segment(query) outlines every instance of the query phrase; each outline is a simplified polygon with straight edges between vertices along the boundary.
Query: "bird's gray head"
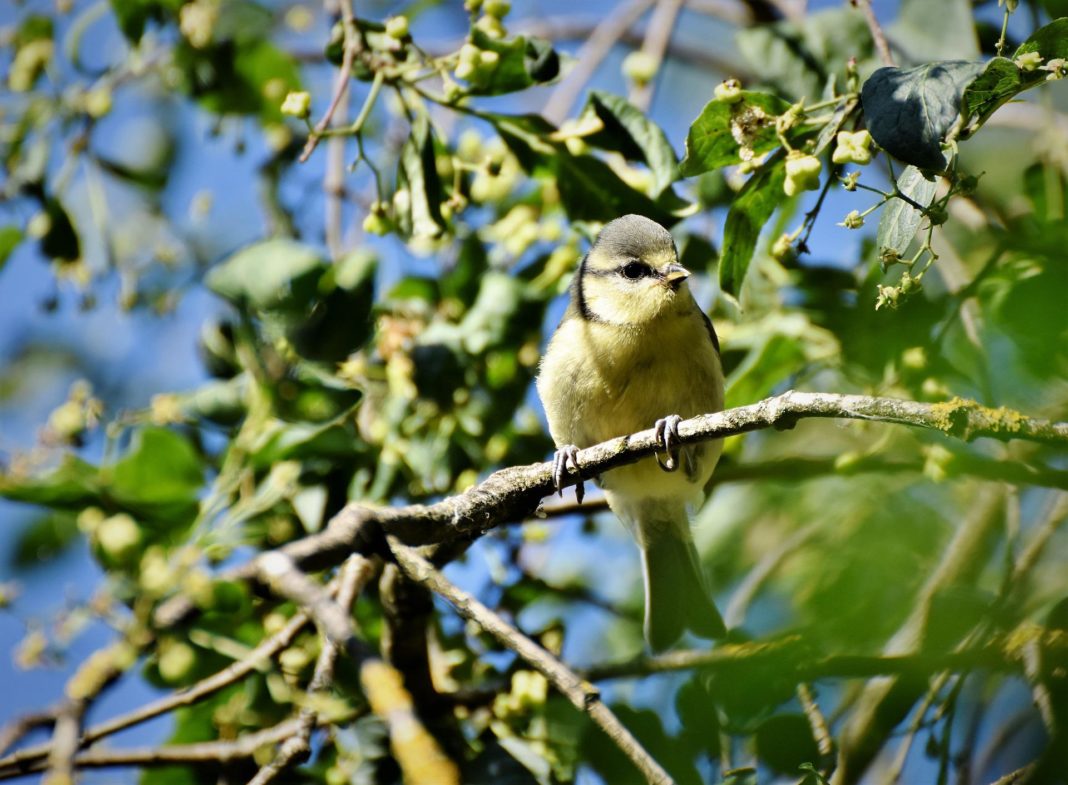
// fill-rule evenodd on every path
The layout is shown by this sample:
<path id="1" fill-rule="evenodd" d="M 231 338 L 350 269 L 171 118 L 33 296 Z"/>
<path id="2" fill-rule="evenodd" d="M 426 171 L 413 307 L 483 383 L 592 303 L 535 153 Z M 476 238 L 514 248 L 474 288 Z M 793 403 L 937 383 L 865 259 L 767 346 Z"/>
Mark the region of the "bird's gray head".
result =
<path id="1" fill-rule="evenodd" d="M 672 310 L 672 306 L 684 307 L 690 298 L 685 282 L 690 273 L 678 263 L 676 247 L 671 234 L 656 222 L 639 215 L 625 215 L 605 225 L 579 269 L 572 291 L 573 302 L 580 315 L 592 321 L 634 326 L 641 326 Z"/>

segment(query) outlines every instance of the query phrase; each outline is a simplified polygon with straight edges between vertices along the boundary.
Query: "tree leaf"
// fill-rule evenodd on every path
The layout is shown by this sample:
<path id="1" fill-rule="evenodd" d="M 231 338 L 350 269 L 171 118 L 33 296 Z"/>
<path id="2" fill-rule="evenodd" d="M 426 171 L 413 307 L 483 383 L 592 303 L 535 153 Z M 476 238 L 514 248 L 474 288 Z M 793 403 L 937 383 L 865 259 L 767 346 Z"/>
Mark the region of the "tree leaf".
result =
<path id="1" fill-rule="evenodd" d="M 1038 29 L 1021 44 L 1013 55 L 1013 59 L 1031 52 L 1038 52 L 1044 60 L 1060 58 L 1068 58 L 1068 18 L 1059 18 Z"/>
<path id="2" fill-rule="evenodd" d="M 602 149 L 618 151 L 630 160 L 640 160 L 648 166 L 654 177 L 653 198 L 657 197 L 678 178 L 678 164 L 675 152 L 662 129 L 642 112 L 622 97 L 603 91 L 592 91 L 585 112 L 592 112 L 600 119 L 604 126 L 603 130 L 585 137 L 587 142 Z"/>
<path id="3" fill-rule="evenodd" d="M 785 172 L 785 158 L 779 156 L 766 164 L 748 180 L 731 206 L 725 223 L 723 245 L 719 269 L 719 283 L 723 291 L 734 296 L 739 293 L 755 249 L 761 231 L 773 212 L 786 198 L 784 190 Z"/>
<path id="4" fill-rule="evenodd" d="M 876 143 L 898 159 L 921 168 L 940 171 L 947 165 L 940 146 L 960 117 L 961 100 L 965 89 L 983 72 L 986 64 L 966 61 L 946 61 L 926 64 L 908 69 L 889 67 L 878 69 L 863 85 L 861 98 L 866 125 Z"/>
<path id="5" fill-rule="evenodd" d="M 70 512 L 52 511 L 31 521 L 17 534 L 11 559 L 14 567 L 21 568 L 30 568 L 38 566 L 54 558 L 67 548 L 79 534 L 75 515 Z"/>
<path id="6" fill-rule="evenodd" d="M 15 225 L 10 225 L 0 228 L 0 270 L 2 270 L 9 258 L 21 242 L 24 236 L 21 228 Z"/>
<path id="7" fill-rule="evenodd" d="M 196 495 L 203 484 L 204 466 L 201 457 L 187 439 L 176 432 L 165 428 L 150 427 L 137 430 L 129 450 L 114 466 L 101 468 L 101 475 L 107 483 L 109 495 L 124 507 L 179 522 L 196 508 Z"/>
<path id="8" fill-rule="evenodd" d="M 425 114 L 420 114 L 413 123 L 410 135 L 402 147 L 397 176 L 397 189 L 407 189 L 410 196 L 410 207 L 397 215 L 402 232 L 412 237 L 439 237 L 444 230 L 445 223 L 440 210 L 440 205 L 443 199 L 443 192 L 436 166 L 433 137 L 428 118 Z"/>
<path id="9" fill-rule="evenodd" d="M 909 248 L 924 215 L 914 207 L 901 199 L 895 198 L 887 203 L 883 209 L 877 233 L 876 241 L 880 254 L 884 250 L 891 250 L 903 256 Z M 900 175 L 897 182 L 898 190 L 925 207 L 929 206 L 934 197 L 937 185 L 933 179 L 927 179 L 919 169 L 910 165 Z"/>
<path id="10" fill-rule="evenodd" d="M 13 474 L 0 474 L 0 496 L 10 500 L 58 508 L 70 508 L 77 509 L 94 503 L 102 492 L 96 467 L 74 455 L 66 454 L 56 468 L 47 473 L 34 476 L 21 476 Z"/>
<path id="11" fill-rule="evenodd" d="M 655 200 L 629 186 L 603 161 L 591 155 L 572 155 L 565 145 L 550 138 L 557 130 L 542 117 L 535 115 L 515 115 L 481 114 L 482 118 L 494 124 L 502 139 L 528 173 L 552 177 L 558 185 L 562 203 L 572 221 L 608 221 L 628 213 L 641 214 L 668 226 L 678 221 L 675 211 L 683 205 L 671 190 L 664 191 L 661 200 Z"/>
<path id="12" fill-rule="evenodd" d="M 314 291 L 318 280 L 326 266 L 319 253 L 310 247 L 286 238 L 276 238 L 248 246 L 213 268 L 206 277 L 206 284 L 211 290 L 242 309 L 251 309 L 263 312 L 290 307 L 301 310 L 308 307 L 306 292 Z"/>
<path id="13" fill-rule="evenodd" d="M 68 213 L 58 199 L 49 198 L 43 207 L 48 218 L 48 227 L 46 232 L 40 240 L 40 249 L 45 256 L 63 262 L 72 262 L 80 258 L 81 254 L 80 240 Z"/>
<path id="14" fill-rule="evenodd" d="M 493 38 L 478 28 L 472 28 L 471 42 L 481 50 L 495 52 L 498 56 L 498 61 L 494 69 L 478 70 L 468 79 L 469 92 L 474 95 L 497 95 L 520 91 L 533 85 L 550 81 L 559 74 L 559 57 L 549 42 L 542 39 L 519 36 L 508 39 Z"/>
<path id="15" fill-rule="evenodd" d="M 743 91 L 741 100 L 734 104 L 712 99 L 689 128 L 686 143 L 686 154 L 680 166 L 682 176 L 689 177 L 737 163 L 770 150 L 780 144 L 775 127 L 775 118 L 785 112 L 790 105 L 779 97 L 766 93 Z M 744 149 L 752 152 L 743 154 Z"/>

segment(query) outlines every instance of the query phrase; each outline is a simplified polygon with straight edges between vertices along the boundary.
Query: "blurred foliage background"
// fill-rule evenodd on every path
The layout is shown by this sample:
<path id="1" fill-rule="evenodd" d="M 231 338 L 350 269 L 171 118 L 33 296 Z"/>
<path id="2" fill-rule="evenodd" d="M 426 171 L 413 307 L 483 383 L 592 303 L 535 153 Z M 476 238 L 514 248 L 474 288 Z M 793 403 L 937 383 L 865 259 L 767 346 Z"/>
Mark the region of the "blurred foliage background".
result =
<path id="1" fill-rule="evenodd" d="M 874 13 L 899 67 L 944 63 L 947 84 L 908 82 L 950 103 L 945 123 L 893 138 L 877 132 L 884 106 L 859 90 L 882 63 L 864 3 L 767 0 L 564 2 L 354 2 L 315 4 L 245 0 L 40 0 L 0 9 L 0 299 L 1 646 L 2 722 L 54 704 L 88 655 L 114 639 L 134 647 L 86 718 L 93 723 L 219 671 L 282 626 L 296 609 L 212 573 L 322 528 L 345 503 L 429 502 L 465 490 L 494 469 L 544 460 L 552 449 L 531 383 L 545 338 L 562 313 L 569 276 L 601 223 L 633 211 L 669 224 L 722 341 L 730 407 L 792 388 L 939 401 L 960 397 L 1053 420 L 1068 419 L 1067 223 L 1068 95 L 1060 82 L 1068 49 L 1061 0 L 874 2 Z M 1064 682 L 1066 463 L 1063 451 L 1024 442 L 968 443 L 888 425 L 811 421 L 730 439 L 694 533 L 737 644 L 767 642 L 773 656 L 601 682 L 608 703 L 679 783 L 805 781 L 991 782 L 1018 769 L 1054 780 L 1068 712 Z M 471 782 L 636 782 L 638 775 L 614 747 L 523 663 L 441 607 L 422 638 L 424 674 L 404 670 L 419 710 Z M 641 656 L 639 558 L 620 525 L 595 502 L 490 533 L 457 556 L 446 574 L 578 668 Z M 320 639 L 306 631 L 266 669 L 121 738 L 151 744 L 234 739 L 282 721 L 302 705 Z M 400 771 L 355 674 L 338 668 L 325 734 L 292 781 L 399 782 Z M 265 759 L 85 775 L 149 782 L 247 781 Z M 362 636 L 375 648 L 397 633 L 390 587 L 371 583 L 355 605 Z M 182 628 L 156 629 L 152 609 L 177 592 L 192 598 L 202 613 Z M 833 657 L 913 656 L 906 673 L 888 684 Z M 866 124 L 889 154 L 849 154 L 837 132 L 860 133 Z M 819 159 L 808 180 L 796 160 Z"/>

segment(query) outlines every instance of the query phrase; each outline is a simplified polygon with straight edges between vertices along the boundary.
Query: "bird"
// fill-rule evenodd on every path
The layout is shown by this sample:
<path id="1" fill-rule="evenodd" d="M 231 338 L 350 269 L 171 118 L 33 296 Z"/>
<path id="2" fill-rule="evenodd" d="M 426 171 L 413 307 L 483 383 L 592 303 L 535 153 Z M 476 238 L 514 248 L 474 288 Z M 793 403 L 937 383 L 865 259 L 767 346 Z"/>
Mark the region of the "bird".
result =
<path id="1" fill-rule="evenodd" d="M 605 224 L 572 279 L 568 306 L 541 359 L 536 384 L 556 450 L 553 459 L 553 481 L 561 494 L 570 467 L 580 478 L 575 492 L 582 501 L 583 481 L 577 450 L 654 426 L 659 450 L 652 456 L 606 472 L 598 479 L 610 508 L 630 531 L 641 550 L 645 597 L 643 634 L 651 650 L 659 652 L 671 647 L 687 629 L 702 638 L 718 638 L 727 634 L 724 622 L 709 595 L 691 533 L 688 508 L 699 503 L 722 450 L 721 440 L 680 446 L 678 424 L 686 418 L 723 409 L 724 381 L 718 338 L 710 320 L 696 302 L 686 281 L 692 274 L 680 264 L 673 236 L 657 222 L 639 215 L 625 215 Z"/>

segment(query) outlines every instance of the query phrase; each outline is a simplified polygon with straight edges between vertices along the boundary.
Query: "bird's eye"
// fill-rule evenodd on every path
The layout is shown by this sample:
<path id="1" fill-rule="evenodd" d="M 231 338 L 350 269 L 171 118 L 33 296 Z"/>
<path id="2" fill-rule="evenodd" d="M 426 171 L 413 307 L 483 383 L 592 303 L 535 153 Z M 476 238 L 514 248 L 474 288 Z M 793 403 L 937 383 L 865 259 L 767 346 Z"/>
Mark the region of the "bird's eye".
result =
<path id="1" fill-rule="evenodd" d="M 649 275 L 651 271 L 648 266 L 640 262 L 635 261 L 627 264 L 621 268 L 620 273 L 626 278 L 632 280 L 636 280 Z"/>

